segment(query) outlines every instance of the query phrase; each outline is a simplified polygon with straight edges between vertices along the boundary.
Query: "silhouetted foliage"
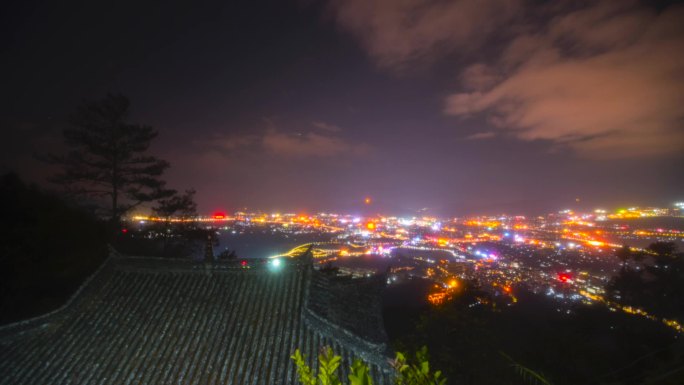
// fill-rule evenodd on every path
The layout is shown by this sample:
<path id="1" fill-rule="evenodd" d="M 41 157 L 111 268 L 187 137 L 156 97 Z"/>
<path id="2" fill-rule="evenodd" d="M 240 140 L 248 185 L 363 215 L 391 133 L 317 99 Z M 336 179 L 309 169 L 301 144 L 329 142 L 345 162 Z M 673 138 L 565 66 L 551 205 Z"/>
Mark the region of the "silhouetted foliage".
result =
<path id="1" fill-rule="evenodd" d="M 628 245 L 624 245 L 619 249 L 618 249 L 616 253 L 616 257 L 621 261 L 621 268 L 624 270 L 626 267 L 627 262 L 633 257 L 633 253 Z"/>
<path id="2" fill-rule="evenodd" d="M 542 373 L 539 373 L 531 369 L 520 364 L 513 359 L 509 356 L 502 352 L 501 351 L 501 355 L 508 360 L 511 364 L 511 366 L 520 377 L 527 383 L 537 385 L 553 385 L 551 381 Z"/>
<path id="3" fill-rule="evenodd" d="M 57 196 L 42 191 L 35 187 L 25 185 L 15 173 L 0 176 L 0 322 L 3 323 L 38 315 L 54 309 L 62 305 L 80 284 L 100 265 L 107 255 L 107 243 L 106 226 L 88 213 L 69 205 Z"/>
<path id="4" fill-rule="evenodd" d="M 629 258 L 634 261 L 635 268 L 623 267 L 618 275 L 612 279 L 606 288 L 608 296 L 611 300 L 622 304 L 641 308 L 659 317 L 677 319 L 684 322 L 684 253 L 678 253 L 675 243 L 670 242 L 657 242 L 647 247 L 648 255 L 632 253 Z"/>
<path id="5" fill-rule="evenodd" d="M 180 220 L 189 220 L 194 218 L 197 214 L 197 206 L 194 198 L 196 191 L 191 189 L 192 190 L 186 190 L 183 194 L 173 191 L 173 195 L 163 199 L 160 199 L 155 207 L 153 207 L 153 211 L 156 215 L 167 223 L 173 218 Z"/>
<path id="6" fill-rule="evenodd" d="M 122 231 L 117 232 L 113 242 L 118 251 L 131 255 L 140 255 L 173 258 L 182 258 L 191 256 L 203 247 L 208 236 L 212 236 L 214 243 L 219 244 L 213 231 L 198 227 L 198 223 L 194 220 L 197 215 L 197 206 L 194 199 L 195 191 L 191 189 L 181 193 L 174 190 L 169 190 L 170 196 L 158 200 L 152 210 L 156 218 L 141 225 L 136 222 L 126 222 Z"/>
<path id="7" fill-rule="evenodd" d="M 227 249 L 218 254 L 217 259 L 222 260 L 232 260 L 237 259 L 237 255 L 235 250 L 227 250 Z"/>
<path id="8" fill-rule="evenodd" d="M 119 232 L 113 242 L 118 252 L 129 255 L 151 256 L 167 258 L 188 258 L 192 257 L 199 258 L 206 246 L 209 237 L 213 248 L 219 246 L 219 240 L 214 230 L 202 228 L 193 222 L 180 224 L 176 223 L 169 224 L 168 229 L 166 222 L 158 222 L 148 223 L 137 229 L 133 226 L 125 233 Z"/>
<path id="9" fill-rule="evenodd" d="M 321 266 L 319 270 L 320 272 L 334 276 L 338 274 L 339 272 L 339 268 L 333 265 L 334 264 L 330 261 L 329 261 L 322 266 Z"/>
<path id="10" fill-rule="evenodd" d="M 158 232 L 162 240 L 162 256 L 167 256 L 169 251 L 169 243 L 173 242 L 177 244 L 190 242 L 196 240 L 195 234 L 196 227 L 195 223 L 190 222 L 197 214 L 197 206 L 194 198 L 195 190 L 187 190 L 182 194 L 174 191 L 171 196 L 158 201 L 156 206 L 152 210 L 160 219 L 152 229 Z M 172 223 L 172 219 L 177 221 Z"/>
<path id="11" fill-rule="evenodd" d="M 122 215 L 132 208 L 142 203 L 170 197 L 174 192 L 165 188 L 165 182 L 159 178 L 169 166 L 168 162 L 149 155 L 148 151 L 152 141 L 157 137 L 158 132 L 150 126 L 127 123 L 130 104 L 129 99 L 122 95 L 108 94 L 103 100 L 85 102 L 71 118 L 71 127 L 63 131 L 65 142 L 69 149 L 65 155 L 48 155 L 47 162 L 60 166 L 61 172 L 52 180 L 65 188 L 67 192 L 93 200 L 101 204 L 104 209 L 104 213 L 112 222 L 117 223 Z"/>
<path id="12" fill-rule="evenodd" d="M 414 332 L 400 335 L 390 335 L 393 346 L 398 349 L 413 349 L 426 344 L 431 352 L 431 362 L 445 370 L 445 375 L 456 384 L 520 384 L 547 381 L 557 385 L 568 384 L 640 384 L 680 366 L 684 355 L 684 347 L 673 330 L 658 322 L 620 312 L 613 312 L 602 305 L 578 305 L 570 309 L 559 307 L 558 302 L 519 288 L 513 289 L 519 302 L 508 305 L 470 285 L 450 302 L 440 306 L 432 307 L 421 316 Z M 675 372 L 669 380 L 679 378 Z"/>

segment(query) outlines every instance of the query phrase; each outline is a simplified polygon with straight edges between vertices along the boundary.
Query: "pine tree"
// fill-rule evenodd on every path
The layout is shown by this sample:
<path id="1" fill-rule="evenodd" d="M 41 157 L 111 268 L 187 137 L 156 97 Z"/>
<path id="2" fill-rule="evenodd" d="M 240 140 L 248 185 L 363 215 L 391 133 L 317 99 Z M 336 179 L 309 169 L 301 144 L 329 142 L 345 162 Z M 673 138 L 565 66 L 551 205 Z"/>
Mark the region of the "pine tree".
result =
<path id="1" fill-rule="evenodd" d="M 62 185 L 68 193 L 96 201 L 103 210 L 105 215 L 114 223 L 118 223 L 122 215 L 139 204 L 169 197 L 175 192 L 166 188 L 161 176 L 169 166 L 168 162 L 149 155 L 148 150 L 152 142 L 159 133 L 150 126 L 128 123 L 130 102 L 126 96 L 109 94 L 104 99 L 84 103 L 70 119 L 71 127 L 64 130 L 63 135 L 69 151 L 64 155 L 50 155 L 47 160 L 61 168 L 61 172 L 52 181 Z"/>

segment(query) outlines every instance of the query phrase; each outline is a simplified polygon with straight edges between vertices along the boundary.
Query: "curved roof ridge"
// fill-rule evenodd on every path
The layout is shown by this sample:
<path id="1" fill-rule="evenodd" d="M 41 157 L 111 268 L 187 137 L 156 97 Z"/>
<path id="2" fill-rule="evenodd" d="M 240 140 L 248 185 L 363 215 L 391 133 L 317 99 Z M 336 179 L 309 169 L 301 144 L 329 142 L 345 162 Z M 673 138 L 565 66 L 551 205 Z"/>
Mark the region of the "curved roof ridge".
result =
<path id="1" fill-rule="evenodd" d="M 67 300 L 64 304 L 53 310 L 37 316 L 0 326 L 0 338 L 4 338 L 12 334 L 20 334 L 28 330 L 40 327 L 47 323 L 56 321 L 59 316 L 69 309 L 79 300 L 83 298 L 87 289 L 92 288 L 91 283 L 97 282 L 96 277 L 101 276 L 110 271 L 113 266 L 113 261 L 121 257 L 110 254 L 98 268 L 89 276 L 82 283 L 77 289 Z"/>
<path id="2" fill-rule="evenodd" d="M 134 383 L 196 385 L 207 383 L 212 378 L 226 384 L 259 383 L 277 383 L 292 385 L 296 383 L 294 366 L 289 357 L 299 347 L 315 368 L 318 350 L 324 345 L 334 345 L 335 352 L 343 357 L 342 374 L 347 373 L 352 357 L 360 357 L 368 361 L 377 385 L 389 383 L 388 362 L 377 349 L 334 325 L 307 315 L 305 303 L 308 292 L 308 274 L 311 264 L 299 259 L 289 259 L 276 269 L 269 268 L 268 260 L 250 260 L 251 268 L 242 268 L 240 261 L 211 263 L 112 254 L 81 286 L 65 305 L 50 313 L 0 328 L 0 372 L 8 374 L 0 379 L 0 385 L 22 383 L 39 383 L 47 385 L 69 382 L 95 382 L 102 384 Z"/>

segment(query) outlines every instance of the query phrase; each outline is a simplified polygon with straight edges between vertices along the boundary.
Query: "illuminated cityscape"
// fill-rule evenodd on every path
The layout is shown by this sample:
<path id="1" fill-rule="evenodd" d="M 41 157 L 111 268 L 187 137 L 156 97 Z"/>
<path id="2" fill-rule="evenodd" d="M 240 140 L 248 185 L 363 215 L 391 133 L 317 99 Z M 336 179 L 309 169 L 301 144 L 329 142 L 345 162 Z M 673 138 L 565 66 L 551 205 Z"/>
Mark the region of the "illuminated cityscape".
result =
<path id="1" fill-rule="evenodd" d="M 611 210 L 597 209 L 587 213 L 565 210 L 543 216 L 473 216 L 458 218 L 374 216 L 360 216 L 330 213 L 307 215 L 288 213 L 258 213 L 237 212 L 231 215 L 220 212 L 207 216 L 188 218 L 163 218 L 135 215 L 130 218 L 128 226 L 150 236 L 155 236 L 146 231 L 146 224 L 160 221 L 197 223 L 222 235 L 255 232 L 287 237 L 307 234 L 320 239 L 274 255 L 253 255 L 244 257 L 295 258 L 309 251 L 318 266 L 337 265 L 342 273 L 357 277 L 364 277 L 383 272 L 381 268 L 359 261 L 381 260 L 384 268 L 388 269 L 387 284 L 392 285 L 416 277 L 435 283 L 427 299 L 435 305 L 441 304 L 459 290 L 462 281 L 475 282 L 496 297 L 506 298 L 509 305 L 517 303 L 516 288 L 522 287 L 536 294 L 542 294 L 554 300 L 559 311 L 570 312 L 575 303 L 593 304 L 598 303 L 633 314 L 656 319 L 643 310 L 611 303 L 605 299 L 605 286 L 623 265 L 614 252 L 626 244 L 634 251 L 648 252 L 644 247 L 653 242 L 684 242 L 684 229 L 680 226 L 684 215 L 684 204 L 678 202 L 669 208 L 639 207 Z M 677 228 L 663 227 L 652 220 L 680 220 Z M 684 332 L 683 326 L 674 320 L 662 319 L 664 323 L 680 332 Z"/>
<path id="2" fill-rule="evenodd" d="M 52 1 L 8 0 L 3 6 L 0 166 L 0 385 L 683 385 L 684 379 L 684 0 L 276 0 Z"/>

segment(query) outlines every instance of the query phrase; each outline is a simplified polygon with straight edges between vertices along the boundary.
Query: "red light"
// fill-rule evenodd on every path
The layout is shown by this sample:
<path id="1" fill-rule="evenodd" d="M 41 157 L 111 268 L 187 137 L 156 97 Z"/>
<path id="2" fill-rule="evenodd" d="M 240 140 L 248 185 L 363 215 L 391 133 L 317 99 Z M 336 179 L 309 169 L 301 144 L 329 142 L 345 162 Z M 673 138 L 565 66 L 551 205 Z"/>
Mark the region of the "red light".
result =
<path id="1" fill-rule="evenodd" d="M 566 283 L 571 279 L 571 275 L 566 273 L 559 273 L 558 276 L 558 278 L 561 282 Z"/>
<path id="2" fill-rule="evenodd" d="M 241 262 L 241 266 L 245 267 L 246 265 L 247 267 L 247 261 L 243 260 Z"/>
<path id="3" fill-rule="evenodd" d="M 125 228 L 121 230 L 122 232 L 122 233 L 126 234 L 128 231 L 128 229 L 125 229 Z"/>
<path id="4" fill-rule="evenodd" d="M 213 214 L 213 219 L 225 219 L 226 217 L 225 213 L 219 212 L 217 212 Z"/>

